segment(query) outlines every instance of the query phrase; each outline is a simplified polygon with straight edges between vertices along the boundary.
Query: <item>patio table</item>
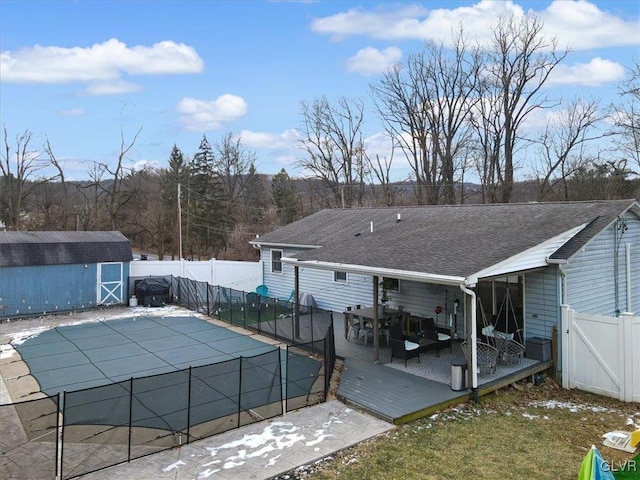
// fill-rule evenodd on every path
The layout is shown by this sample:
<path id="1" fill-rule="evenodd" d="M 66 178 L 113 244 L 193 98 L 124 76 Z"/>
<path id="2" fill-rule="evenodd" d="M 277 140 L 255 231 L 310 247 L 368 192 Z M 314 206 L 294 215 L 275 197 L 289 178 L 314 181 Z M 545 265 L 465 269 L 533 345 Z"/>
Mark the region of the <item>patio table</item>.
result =
<path id="1" fill-rule="evenodd" d="M 344 337 L 347 339 L 349 323 L 349 317 L 358 316 L 363 318 L 365 322 L 373 323 L 375 312 L 374 307 L 364 307 L 364 308 L 348 310 L 344 311 Z M 404 313 L 397 309 L 386 307 L 383 310 L 378 308 L 378 319 L 379 327 L 383 328 L 384 324 L 390 320 L 398 316 L 399 314 Z"/>

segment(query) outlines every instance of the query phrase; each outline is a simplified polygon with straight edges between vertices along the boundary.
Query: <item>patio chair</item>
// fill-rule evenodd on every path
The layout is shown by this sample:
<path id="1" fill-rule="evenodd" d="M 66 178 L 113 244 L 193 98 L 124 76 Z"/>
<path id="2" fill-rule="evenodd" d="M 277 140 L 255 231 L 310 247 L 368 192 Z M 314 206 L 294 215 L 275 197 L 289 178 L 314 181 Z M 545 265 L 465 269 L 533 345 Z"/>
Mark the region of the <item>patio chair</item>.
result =
<path id="1" fill-rule="evenodd" d="M 499 352 L 495 347 L 483 342 L 476 342 L 477 348 L 477 365 L 480 374 L 488 373 L 493 374 L 496 372 L 497 362 L 499 356 Z M 467 341 L 465 341 L 460 344 L 468 364 L 471 365 L 470 359 L 468 358 L 467 345 Z"/>
<path id="2" fill-rule="evenodd" d="M 439 358 L 440 354 L 440 350 L 449 347 L 451 354 L 452 352 L 452 341 L 451 332 L 449 329 L 441 327 L 437 327 L 433 318 L 423 318 L 421 324 L 421 328 L 425 338 L 435 341 L 435 349 Z"/>
<path id="3" fill-rule="evenodd" d="M 344 314 L 347 315 L 348 327 L 347 336 L 346 338 L 348 342 L 353 337 L 357 342 L 359 338 L 360 324 L 360 320 L 349 313 Z M 351 307 L 347 307 L 347 311 L 351 311 Z"/>
<path id="4" fill-rule="evenodd" d="M 404 335 L 400 326 L 399 325 L 395 325 L 390 328 L 391 357 L 390 362 L 392 363 L 394 358 L 398 358 L 404 360 L 405 366 L 407 365 L 407 360 L 414 358 L 418 358 L 418 362 L 420 362 L 420 346 L 416 339 Z"/>
<path id="5" fill-rule="evenodd" d="M 234 297 L 230 296 L 231 292 L 231 289 L 228 289 L 224 287 L 219 287 L 222 292 L 226 305 L 228 308 L 232 308 L 233 304 L 233 300 L 235 300 L 236 305 L 241 306 L 242 306 L 242 302 L 240 298 L 238 297 Z"/>
<path id="6" fill-rule="evenodd" d="M 256 293 L 261 296 L 263 297 L 267 297 L 268 295 L 268 287 L 265 285 L 259 285 L 256 289 Z"/>
<path id="7" fill-rule="evenodd" d="M 494 336 L 495 345 L 499 353 L 499 360 L 505 363 L 520 363 L 523 358 L 525 350 L 524 346 L 516 341 L 505 336 L 499 335 Z"/>
<path id="8" fill-rule="evenodd" d="M 252 292 L 246 294 L 246 304 L 248 305 L 249 311 L 258 312 L 260 311 L 261 298 L 259 294 Z"/>
<path id="9" fill-rule="evenodd" d="M 358 342 L 362 338 L 364 341 L 364 345 L 366 348 L 369 338 L 373 338 L 373 327 L 369 325 L 366 325 L 362 317 L 357 317 L 353 316 L 351 317 L 356 319 L 359 325 L 358 337 L 357 338 Z"/>

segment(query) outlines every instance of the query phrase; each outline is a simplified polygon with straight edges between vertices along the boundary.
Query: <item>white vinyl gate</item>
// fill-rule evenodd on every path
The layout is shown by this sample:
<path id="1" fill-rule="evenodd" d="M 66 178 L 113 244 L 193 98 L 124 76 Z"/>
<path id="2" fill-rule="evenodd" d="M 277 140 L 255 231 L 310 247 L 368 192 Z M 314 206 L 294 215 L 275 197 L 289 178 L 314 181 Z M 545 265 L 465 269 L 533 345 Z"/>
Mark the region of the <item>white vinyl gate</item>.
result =
<path id="1" fill-rule="evenodd" d="M 608 396 L 624 401 L 640 402 L 640 318 L 627 313 L 617 318 L 576 312 L 565 305 L 562 309 L 562 353 L 563 387 L 578 389 Z"/>

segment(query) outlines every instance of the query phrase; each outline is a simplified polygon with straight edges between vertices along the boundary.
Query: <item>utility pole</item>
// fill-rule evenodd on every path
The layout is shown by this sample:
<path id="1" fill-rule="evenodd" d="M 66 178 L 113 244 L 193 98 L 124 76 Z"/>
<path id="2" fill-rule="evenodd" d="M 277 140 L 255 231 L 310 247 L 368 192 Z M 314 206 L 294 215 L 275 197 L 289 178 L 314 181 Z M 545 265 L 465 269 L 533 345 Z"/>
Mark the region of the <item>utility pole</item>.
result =
<path id="1" fill-rule="evenodd" d="M 178 240 L 179 246 L 179 257 L 181 261 L 183 259 L 182 236 L 182 220 L 181 197 L 181 185 L 182 184 L 178 183 L 177 187 L 177 191 L 178 199 L 177 197 L 178 213 L 178 226 L 179 242 Z"/>

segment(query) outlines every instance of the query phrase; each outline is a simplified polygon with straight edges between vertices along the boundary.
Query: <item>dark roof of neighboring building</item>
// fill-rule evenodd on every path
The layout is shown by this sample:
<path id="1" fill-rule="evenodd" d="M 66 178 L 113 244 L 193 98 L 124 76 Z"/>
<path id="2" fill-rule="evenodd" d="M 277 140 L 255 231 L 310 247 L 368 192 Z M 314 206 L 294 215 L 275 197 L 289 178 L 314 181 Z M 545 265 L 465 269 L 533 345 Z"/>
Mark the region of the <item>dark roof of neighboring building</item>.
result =
<path id="1" fill-rule="evenodd" d="M 307 246 L 311 248 L 295 255 L 296 259 L 301 260 L 409 271 L 466 278 L 582 225 L 588 225 L 552 254 L 551 258 L 558 260 L 568 259 L 593 237 L 631 208 L 637 219 L 640 213 L 640 204 L 634 200 L 574 202 L 429 206 L 407 207 L 335 209 L 321 211 L 255 239 L 252 243 L 276 246 Z"/>
<path id="2" fill-rule="evenodd" d="M 122 233 L 113 231 L 89 232 L 63 231 L 44 232 L 0 232 L 0 267 L 19 266 L 98 263 L 107 262 L 128 262 L 132 260 L 132 252 L 130 242 Z"/>

